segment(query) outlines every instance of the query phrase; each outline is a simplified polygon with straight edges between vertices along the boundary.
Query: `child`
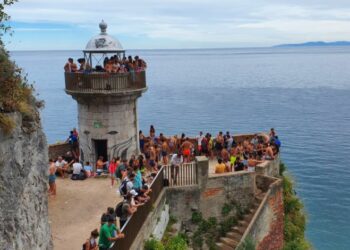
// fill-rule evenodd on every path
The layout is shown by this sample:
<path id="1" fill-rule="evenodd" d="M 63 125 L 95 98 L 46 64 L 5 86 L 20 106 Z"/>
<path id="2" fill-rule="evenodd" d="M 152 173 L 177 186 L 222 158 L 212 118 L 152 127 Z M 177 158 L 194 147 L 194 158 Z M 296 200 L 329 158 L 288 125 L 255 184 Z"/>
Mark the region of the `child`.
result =
<path id="1" fill-rule="evenodd" d="M 55 164 L 51 158 L 49 161 L 49 194 L 55 196 L 56 194 L 56 182 L 55 184 L 56 176 L 56 169 Z"/>
<path id="2" fill-rule="evenodd" d="M 89 164 L 91 163 L 87 161 L 85 164 L 84 168 L 86 175 L 86 177 L 93 177 L 94 175 L 92 168 L 93 167 Z"/>
<path id="3" fill-rule="evenodd" d="M 96 238 L 97 239 L 99 235 L 99 234 L 97 229 L 96 229 L 92 231 L 89 239 L 87 239 L 84 245 L 84 249 L 87 250 L 98 250 L 98 246 Z"/>

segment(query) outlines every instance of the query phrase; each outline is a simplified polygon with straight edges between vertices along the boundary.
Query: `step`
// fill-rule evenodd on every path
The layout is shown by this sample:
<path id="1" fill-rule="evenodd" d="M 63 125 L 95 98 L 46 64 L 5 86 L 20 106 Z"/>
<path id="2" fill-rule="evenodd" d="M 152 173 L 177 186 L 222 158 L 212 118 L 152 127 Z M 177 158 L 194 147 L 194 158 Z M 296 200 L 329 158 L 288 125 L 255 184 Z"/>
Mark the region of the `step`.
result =
<path id="1" fill-rule="evenodd" d="M 238 225 L 242 227 L 247 227 L 248 226 L 250 221 L 246 220 L 242 220 L 238 222 Z"/>
<path id="2" fill-rule="evenodd" d="M 236 227 L 238 226 L 232 228 L 232 232 L 235 232 L 243 235 L 245 231 L 245 228 L 241 227 Z"/>
<path id="3" fill-rule="evenodd" d="M 238 243 L 236 241 L 226 237 L 222 237 L 220 238 L 220 242 L 222 242 L 222 243 L 231 247 L 234 248 L 236 247 Z"/>
<path id="4" fill-rule="evenodd" d="M 242 236 L 242 234 L 236 232 L 230 231 L 232 232 L 228 232 L 226 235 L 226 237 L 236 241 L 237 242 L 239 242 Z"/>
<path id="5" fill-rule="evenodd" d="M 250 213 L 245 215 L 244 216 L 244 220 L 249 221 L 250 222 L 254 216 L 255 213 Z"/>
<path id="6" fill-rule="evenodd" d="M 218 250 L 233 250 L 236 248 L 227 245 L 220 242 L 217 242 L 216 245 Z"/>

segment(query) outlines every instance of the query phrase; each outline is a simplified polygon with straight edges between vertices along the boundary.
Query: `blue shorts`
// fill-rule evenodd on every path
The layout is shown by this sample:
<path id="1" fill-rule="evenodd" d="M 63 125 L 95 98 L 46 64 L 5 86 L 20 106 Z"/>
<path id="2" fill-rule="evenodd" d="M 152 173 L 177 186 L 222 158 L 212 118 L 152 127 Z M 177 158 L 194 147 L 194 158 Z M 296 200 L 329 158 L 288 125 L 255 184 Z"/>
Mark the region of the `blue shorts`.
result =
<path id="1" fill-rule="evenodd" d="M 49 184 L 50 184 L 54 183 L 56 179 L 56 175 L 49 175 Z"/>

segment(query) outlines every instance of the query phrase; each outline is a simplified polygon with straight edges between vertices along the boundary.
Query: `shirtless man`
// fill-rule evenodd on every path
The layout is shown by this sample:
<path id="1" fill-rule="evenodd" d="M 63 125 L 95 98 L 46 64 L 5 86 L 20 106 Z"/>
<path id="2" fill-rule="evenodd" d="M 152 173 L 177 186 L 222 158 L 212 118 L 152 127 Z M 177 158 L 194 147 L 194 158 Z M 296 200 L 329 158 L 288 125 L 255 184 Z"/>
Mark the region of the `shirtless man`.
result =
<path id="1" fill-rule="evenodd" d="M 275 159 L 272 147 L 271 146 L 268 142 L 266 145 L 267 146 L 265 150 L 265 160 L 273 160 Z"/>
<path id="2" fill-rule="evenodd" d="M 155 149 L 154 146 L 150 146 L 149 151 L 150 156 L 149 160 L 149 164 L 152 168 L 156 168 L 157 167 L 156 164 L 156 158 L 157 154 Z"/>
<path id="3" fill-rule="evenodd" d="M 55 196 L 56 194 L 56 182 L 55 184 L 56 176 L 56 168 L 55 164 L 51 158 L 49 161 L 49 195 L 51 195 Z"/>
<path id="4" fill-rule="evenodd" d="M 249 158 L 247 162 L 248 166 L 248 172 L 253 172 L 255 171 L 255 167 L 259 164 L 263 162 L 264 161 L 258 160 L 256 160 L 252 158 Z"/>
<path id="5" fill-rule="evenodd" d="M 223 133 L 220 131 L 216 138 L 216 142 L 215 146 L 218 156 L 220 157 L 221 150 L 223 149 L 224 145 L 224 140 Z"/>
<path id="6" fill-rule="evenodd" d="M 166 165 L 168 164 L 168 158 L 169 148 L 168 144 L 166 140 L 164 140 L 161 146 L 161 150 L 162 162 L 165 166 Z"/>
<path id="7" fill-rule="evenodd" d="M 194 146 L 189 140 L 189 138 L 186 138 L 184 142 L 182 143 L 181 148 L 184 158 L 184 161 L 185 163 L 190 162 L 191 151 L 194 147 Z"/>
<path id="8" fill-rule="evenodd" d="M 64 68 L 65 72 L 76 72 L 78 69 L 76 64 L 75 64 L 73 59 L 71 58 L 69 58 L 67 63 L 65 64 Z"/>

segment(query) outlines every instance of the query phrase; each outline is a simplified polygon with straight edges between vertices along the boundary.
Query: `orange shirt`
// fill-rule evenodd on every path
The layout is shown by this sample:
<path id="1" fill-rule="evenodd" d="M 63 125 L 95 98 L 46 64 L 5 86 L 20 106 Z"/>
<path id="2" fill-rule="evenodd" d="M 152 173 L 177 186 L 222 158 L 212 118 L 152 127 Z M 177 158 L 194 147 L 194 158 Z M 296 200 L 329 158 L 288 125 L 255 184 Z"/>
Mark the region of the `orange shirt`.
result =
<path id="1" fill-rule="evenodd" d="M 226 167 L 224 163 L 220 163 L 222 164 L 217 164 L 215 168 L 215 173 L 225 173 L 226 171 Z"/>

